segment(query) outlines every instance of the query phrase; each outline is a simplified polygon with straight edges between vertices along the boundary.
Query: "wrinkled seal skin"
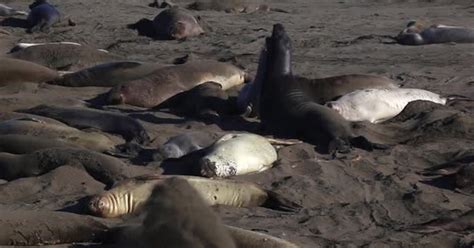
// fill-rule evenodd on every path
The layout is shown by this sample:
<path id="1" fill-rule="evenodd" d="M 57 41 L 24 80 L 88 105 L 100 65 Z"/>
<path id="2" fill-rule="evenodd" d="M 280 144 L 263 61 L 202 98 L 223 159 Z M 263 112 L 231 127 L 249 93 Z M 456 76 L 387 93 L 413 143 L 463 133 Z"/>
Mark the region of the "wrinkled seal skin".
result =
<path id="1" fill-rule="evenodd" d="M 93 214 L 101 217 L 110 218 L 118 217 L 127 214 L 139 212 L 150 197 L 154 188 L 158 185 L 163 184 L 168 178 L 177 178 L 187 181 L 198 193 L 204 200 L 207 205 L 224 205 L 238 207 L 251 207 L 262 206 L 278 210 L 295 212 L 299 210 L 301 206 L 286 199 L 280 195 L 274 192 L 261 189 L 257 184 L 250 183 L 233 180 L 208 179 L 200 177 L 186 176 L 143 176 L 141 177 L 133 178 L 122 181 L 110 190 L 100 195 L 94 196 L 90 201 L 88 205 L 89 211 Z"/>
<path id="2" fill-rule="evenodd" d="M 64 86 L 73 87 L 86 87 L 90 86 L 103 87 L 113 87 L 120 83 L 138 79 L 151 73 L 162 66 L 156 64 L 152 64 L 129 61 L 122 61 L 118 62 L 112 62 L 98 65 L 75 72 L 66 74 L 57 80 L 48 83 Z"/>
<path id="3" fill-rule="evenodd" d="M 407 28 L 402 31 L 396 38 L 396 40 L 399 44 L 406 45 L 422 45 L 444 43 L 449 43 L 453 42 L 458 43 L 474 43 L 474 28 L 461 27 L 455 26 L 433 25 L 426 27 L 422 24 L 415 21 L 412 21 L 407 24 Z"/>
<path id="4" fill-rule="evenodd" d="M 22 246 L 28 245 L 32 246 L 41 245 L 49 245 L 69 243 L 100 242 L 107 239 L 108 231 L 108 227 L 95 219 L 88 216 L 56 211 L 38 210 L 31 211 L 19 210 L 0 210 L 0 224 L 1 228 L 0 237 L 0 245 L 5 246 L 9 245 Z"/>
<path id="5" fill-rule="evenodd" d="M 33 4 L 29 5 L 31 10 L 27 18 L 29 25 L 29 32 L 35 32 L 40 31 L 44 32 L 49 31 L 50 27 L 59 21 L 60 17 L 60 13 L 55 7 L 48 3 L 44 0 L 36 0 Z"/>
<path id="6" fill-rule="evenodd" d="M 153 26 L 156 34 L 158 38 L 167 39 L 182 39 L 188 37 L 196 36 L 200 35 L 204 33 L 204 31 L 196 19 L 191 13 L 184 9 L 177 7 L 172 7 L 162 11 L 154 18 L 153 22 Z"/>
<path id="7" fill-rule="evenodd" d="M 193 61 L 185 64 L 165 67 L 157 70 L 145 77 L 118 85 L 111 90 L 108 94 L 108 102 L 111 104 L 127 104 L 136 106 L 149 108 L 157 106 L 177 94 L 191 89 L 196 86 L 208 82 L 214 82 L 220 84 L 224 91 L 234 86 L 244 83 L 247 74 L 242 70 L 231 64 L 214 61 Z"/>
<path id="8" fill-rule="evenodd" d="M 266 72 L 264 77 L 260 99 L 260 116 L 262 127 L 265 131 L 281 136 L 296 138 L 300 138 L 316 145 L 316 148 L 322 152 L 348 152 L 351 145 L 357 146 L 364 149 L 369 150 L 376 148 L 386 148 L 386 146 L 375 144 L 360 136 L 355 136 L 349 122 L 336 112 L 313 101 L 298 80 L 298 78 L 292 75 L 291 64 L 291 42 L 284 29 L 281 24 L 276 24 L 273 28 L 272 36 L 266 40 L 267 58 Z"/>
<path id="9" fill-rule="evenodd" d="M 92 109 L 80 108 L 75 107 L 71 108 L 53 106 L 41 105 L 31 109 L 19 111 L 21 112 L 39 115 L 55 119 L 74 127 L 79 128 L 96 128 L 104 132 L 116 133 L 124 137 L 125 140 L 132 141 L 142 144 L 147 144 L 150 142 L 150 138 L 142 125 L 136 120 L 123 114 L 113 113 L 105 111 Z"/>
<path id="10" fill-rule="evenodd" d="M 23 83 L 40 83 L 45 82 L 59 78 L 58 72 L 38 64 L 22 60 L 9 58 L 0 58 L 0 87 L 8 84 Z"/>

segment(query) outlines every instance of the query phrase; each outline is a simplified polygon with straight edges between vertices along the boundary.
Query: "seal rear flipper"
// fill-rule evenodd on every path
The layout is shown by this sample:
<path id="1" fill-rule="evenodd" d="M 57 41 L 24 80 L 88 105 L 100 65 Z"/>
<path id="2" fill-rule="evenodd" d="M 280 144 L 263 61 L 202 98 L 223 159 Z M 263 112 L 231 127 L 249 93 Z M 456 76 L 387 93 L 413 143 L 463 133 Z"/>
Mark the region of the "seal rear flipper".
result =
<path id="1" fill-rule="evenodd" d="M 392 145 L 375 143 L 370 141 L 366 138 L 362 136 L 356 136 L 358 137 L 351 138 L 350 141 L 351 145 L 352 145 L 355 147 L 363 149 L 368 151 L 372 151 L 375 149 L 380 150 L 384 150 L 388 149 L 392 147 Z"/>
<path id="2" fill-rule="evenodd" d="M 287 199 L 281 195 L 275 192 L 271 191 L 266 191 L 268 197 L 264 203 L 261 205 L 264 207 L 277 210 L 289 212 L 298 212 L 303 208 L 300 205 Z"/>

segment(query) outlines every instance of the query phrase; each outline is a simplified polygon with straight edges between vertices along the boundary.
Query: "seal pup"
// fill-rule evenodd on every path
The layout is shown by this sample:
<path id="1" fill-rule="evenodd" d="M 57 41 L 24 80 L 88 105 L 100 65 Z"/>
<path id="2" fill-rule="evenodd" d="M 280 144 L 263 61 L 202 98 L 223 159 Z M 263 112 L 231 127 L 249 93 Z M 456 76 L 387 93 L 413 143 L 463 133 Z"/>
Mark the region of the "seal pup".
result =
<path id="1" fill-rule="evenodd" d="M 116 62 L 113 62 L 101 64 L 72 73 L 68 73 L 63 75 L 58 79 L 47 83 L 70 87 L 87 87 L 91 86 L 102 87 L 113 87 L 120 83 L 134 80 L 145 76 L 164 66 L 158 64 L 146 63 L 131 61 L 120 61 Z"/>
<path id="2" fill-rule="evenodd" d="M 156 185 L 152 192 L 150 199 L 140 217 L 141 223 L 132 226 L 129 220 L 128 227 L 123 228 L 119 233 L 117 243 L 124 244 L 124 247 L 141 247 L 145 248 L 158 247 L 181 248 L 203 248 L 207 247 L 224 248 L 235 248 L 234 242 L 232 238 L 224 227 L 220 219 L 205 203 L 194 189 L 184 180 L 177 178 L 171 178 L 166 180 L 161 184 Z"/>
<path id="3" fill-rule="evenodd" d="M 7 17 L 18 15 L 28 15 L 28 13 L 24 11 L 20 11 L 12 8 L 6 5 L 2 4 L 0 4 L 0 16 Z"/>
<path id="4" fill-rule="evenodd" d="M 96 128 L 104 132 L 108 132 L 121 135 L 127 141 L 133 141 L 142 144 L 147 144 L 150 142 L 150 138 L 141 123 L 135 119 L 123 114 L 109 112 L 101 110 L 85 108 L 75 107 L 68 108 L 64 107 L 45 105 L 41 105 L 30 109 L 19 111 L 20 112 L 34 114 L 43 116 L 55 119 L 74 127 L 79 128 Z"/>
<path id="5" fill-rule="evenodd" d="M 42 44 L 38 44 L 19 49 L 8 54 L 9 57 L 37 63 L 47 67 L 59 70 L 71 70 L 73 71 L 82 69 L 103 63 L 115 61 L 124 60 L 121 57 L 110 53 L 104 50 L 85 45 L 79 45 L 72 43 L 46 43 Z"/>
<path id="6" fill-rule="evenodd" d="M 410 21 L 405 29 L 399 33 L 395 39 L 399 44 L 406 45 L 421 45 L 456 42 L 457 43 L 474 43 L 474 28 L 461 27 L 457 26 L 449 26 L 436 24 L 426 27 L 423 23 L 415 21 Z"/>
<path id="7" fill-rule="evenodd" d="M 35 117 L 27 117 L 19 119 L 13 119 L 0 122 L 0 135 L 21 135 L 39 139 L 45 142 L 54 140 L 58 142 L 65 143 L 71 146 L 102 152 L 110 152 L 115 150 L 114 148 L 118 143 L 102 133 L 94 132 L 85 132 L 61 123 L 53 123 L 44 121 Z M 29 146 L 24 149 L 31 149 Z"/>
<path id="8" fill-rule="evenodd" d="M 25 83 L 40 83 L 50 81 L 59 78 L 59 73 L 56 71 L 48 68 L 41 65 L 26 61 L 17 59 L 8 58 L 2 57 L 4 58 L 0 58 L 0 86 L 4 86 L 8 84 Z"/>
<path id="9" fill-rule="evenodd" d="M 198 150 L 205 148 L 213 144 L 217 139 L 217 138 L 210 134 L 205 132 L 197 131 L 192 132 L 188 132 L 169 138 L 165 143 L 158 147 L 158 153 L 161 155 L 162 159 L 179 158 L 192 152 Z"/>
<path id="10" fill-rule="evenodd" d="M 255 207 L 260 206 L 283 211 L 295 212 L 301 209 L 299 205 L 286 199 L 282 196 L 272 191 L 265 190 L 256 184 L 234 180 L 230 180 L 208 179 L 200 177 L 188 176 L 142 176 L 125 180 L 121 182 L 108 191 L 96 196 L 92 197 L 88 205 L 89 211 L 94 215 L 106 218 L 112 218 L 140 211 L 152 194 L 153 189 L 158 185 L 164 183 L 171 178 L 178 178 L 181 180 L 187 181 L 204 201 L 208 206 L 223 205 L 238 207 Z"/>
<path id="11" fill-rule="evenodd" d="M 358 90 L 345 95 L 335 101 L 328 102 L 324 105 L 336 111 L 348 121 L 368 121 L 372 123 L 379 123 L 392 118 L 399 114 L 412 101 L 420 100 L 429 101 L 440 104 L 445 105 L 448 99 L 440 96 L 440 95 L 426 90 L 405 88 L 399 88 L 395 89 L 372 89 Z"/>
<path id="12" fill-rule="evenodd" d="M 189 90 L 198 85 L 208 82 L 214 82 L 220 84 L 224 91 L 234 86 L 244 83 L 247 74 L 242 70 L 231 64 L 214 61 L 193 61 L 184 64 L 165 67 L 157 70 L 145 77 L 115 86 L 108 94 L 108 102 L 111 104 L 127 104 L 147 108 L 154 107 L 177 94 Z"/>
<path id="13" fill-rule="evenodd" d="M 321 105 L 315 102 L 309 97 L 307 91 L 302 87 L 297 78 L 292 75 L 291 64 L 291 41 L 281 24 L 274 24 L 272 36 L 266 39 L 266 43 L 267 55 L 264 78 L 262 85 L 260 100 L 260 116 L 262 129 L 275 135 L 296 138 L 300 138 L 314 144 L 319 151 L 332 153 L 337 151 L 342 152 L 348 152 L 351 145 L 370 150 L 377 148 L 385 149 L 388 146 L 372 143 L 362 136 L 356 136 L 349 122 L 335 111 L 327 107 Z"/>
<path id="14" fill-rule="evenodd" d="M 163 39 L 182 39 L 188 37 L 197 36 L 205 33 L 203 29 L 198 22 L 198 21 L 191 13 L 184 9 L 174 6 L 172 7 L 162 11 L 154 18 L 153 22 L 153 26 L 156 34 L 158 38 Z"/>
<path id="15" fill-rule="evenodd" d="M 106 239 L 109 228 L 104 224 L 89 216 L 70 213 L 57 211 L 43 210 L 0 210 L 0 225 L 2 228 L 2 232 L 0 232 L 0 245 L 5 246 L 32 246 L 49 244 L 48 245 L 71 243 L 81 243 L 85 242 L 89 243 L 100 242 Z"/>
<path id="16" fill-rule="evenodd" d="M 266 138 L 259 135 L 247 133 L 241 133 L 239 134 L 228 134 L 223 136 L 207 149 L 206 155 L 199 160 L 199 165 L 202 176 L 211 177 L 225 177 L 262 172 L 272 167 L 274 162 L 277 160 L 277 154 L 275 149 Z"/>
<path id="17" fill-rule="evenodd" d="M 27 19 L 29 26 L 28 32 L 32 33 L 37 31 L 48 32 L 51 26 L 58 22 L 60 18 L 60 14 L 58 10 L 54 6 L 50 4 L 45 0 L 37 0 L 30 5 L 30 11 L 28 15 Z"/>

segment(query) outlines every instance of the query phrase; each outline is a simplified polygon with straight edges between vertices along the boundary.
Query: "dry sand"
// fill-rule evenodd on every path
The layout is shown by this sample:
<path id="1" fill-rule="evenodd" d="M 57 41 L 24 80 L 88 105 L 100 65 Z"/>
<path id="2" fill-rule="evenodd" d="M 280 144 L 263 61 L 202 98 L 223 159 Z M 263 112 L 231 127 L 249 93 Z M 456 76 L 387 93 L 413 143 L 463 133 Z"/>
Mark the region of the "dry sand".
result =
<path id="1" fill-rule="evenodd" d="M 296 74 L 309 77 L 321 77 L 354 73 L 369 73 L 387 76 L 411 88 L 420 88 L 447 95 L 456 94 L 474 98 L 474 44 L 444 44 L 412 47 L 385 43 L 391 41 L 382 35 L 396 35 L 411 19 L 423 19 L 435 23 L 474 27 L 474 4 L 469 0 L 275 0 L 266 2 L 270 7 L 285 10 L 290 13 L 272 11 L 237 14 L 213 11 L 193 12 L 204 20 L 207 34 L 182 41 L 158 41 L 142 36 L 125 27 L 144 18 L 152 19 L 160 10 L 148 6 L 150 0 L 52 0 L 63 14 L 63 24 L 71 17 L 77 26 L 58 25 L 50 33 L 27 34 L 23 28 L 7 26 L 1 27 L 12 35 L 1 35 L 0 50 L 12 40 L 24 42 L 68 41 L 77 42 L 104 49 L 131 60 L 168 64 L 185 55 L 231 62 L 255 73 L 259 52 L 274 23 L 282 23 L 293 40 L 294 58 L 293 67 Z M 404 122 L 400 120 L 378 125 L 358 124 L 359 132 L 397 144 L 389 150 L 369 152 L 356 149 L 340 159 L 331 159 L 326 155 L 316 153 L 311 144 L 298 144 L 278 150 L 279 160 L 274 168 L 258 174 L 238 177 L 258 184 L 275 191 L 302 205 L 304 209 L 299 213 L 287 213 L 261 208 L 243 208 L 215 207 L 217 212 L 227 224 L 260 231 L 286 239 L 304 247 L 473 247 L 473 223 L 462 230 L 417 233 L 418 228 L 408 228 L 442 217 L 458 217 L 474 208 L 474 189 L 467 189 L 467 194 L 458 193 L 449 182 L 427 183 L 421 172 L 432 167 L 461 159 L 463 164 L 472 166 L 474 153 L 474 102 L 466 102 L 415 113 Z M 0 208 L 13 213 L 31 209 L 81 211 L 72 206 L 85 196 L 103 191 L 104 186 L 82 171 L 71 167 L 63 167 L 39 177 L 22 179 L 0 185 Z M 248 122 L 229 117 L 214 123 L 206 123 L 162 112 L 146 111 L 133 112 L 134 108 L 114 106 L 113 111 L 122 110 L 141 121 L 153 140 L 152 147 L 164 143 L 169 137 L 191 130 L 200 130 L 215 134 L 231 130 L 256 131 L 255 120 Z M 41 103 L 81 106 L 83 102 L 107 91 L 103 88 L 70 88 L 47 85 L 21 85 L 0 88 L 0 112 L 11 111 L 35 106 Z M 6 4 L 25 10 L 30 1 L 22 0 L 16 1 L 6 0 Z M 179 5 L 190 1 L 173 1 Z"/>

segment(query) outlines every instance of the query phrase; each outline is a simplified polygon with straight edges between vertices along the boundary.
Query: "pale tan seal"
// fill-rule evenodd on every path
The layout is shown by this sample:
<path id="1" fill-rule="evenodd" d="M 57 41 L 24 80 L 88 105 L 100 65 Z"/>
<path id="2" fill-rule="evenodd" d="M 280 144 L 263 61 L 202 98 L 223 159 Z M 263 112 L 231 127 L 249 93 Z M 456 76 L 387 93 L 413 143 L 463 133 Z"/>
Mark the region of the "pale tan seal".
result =
<path id="1" fill-rule="evenodd" d="M 154 107 L 177 94 L 188 90 L 196 86 L 210 81 L 222 85 L 223 91 L 237 85 L 244 83 L 247 74 L 242 70 L 231 64 L 214 61 L 193 61 L 185 64 L 166 67 L 157 70 L 145 77 L 118 85 L 109 92 L 108 102 L 112 104 L 127 104 L 142 107 Z"/>
<path id="2" fill-rule="evenodd" d="M 40 83 L 50 81 L 59 78 L 59 75 L 57 71 L 48 68 L 41 65 L 30 62 L 23 60 L 8 58 L 2 57 L 4 58 L 0 58 L 0 87 L 8 84 L 23 83 Z"/>
<path id="3" fill-rule="evenodd" d="M 146 202 L 150 197 L 154 188 L 158 185 L 163 183 L 166 179 L 173 178 L 178 178 L 187 181 L 199 194 L 203 198 L 207 205 L 225 205 L 237 207 L 248 207 L 263 206 L 275 209 L 287 211 L 295 211 L 301 208 L 300 206 L 271 191 L 264 190 L 255 184 L 233 180 L 215 180 L 198 177 L 186 176 L 144 176 L 126 180 L 120 183 L 110 190 L 101 195 L 93 197 L 89 203 L 88 208 L 95 215 L 107 218 L 112 218 L 140 211 Z"/>

